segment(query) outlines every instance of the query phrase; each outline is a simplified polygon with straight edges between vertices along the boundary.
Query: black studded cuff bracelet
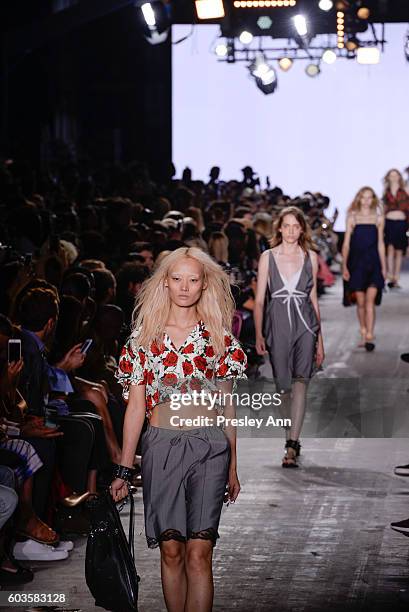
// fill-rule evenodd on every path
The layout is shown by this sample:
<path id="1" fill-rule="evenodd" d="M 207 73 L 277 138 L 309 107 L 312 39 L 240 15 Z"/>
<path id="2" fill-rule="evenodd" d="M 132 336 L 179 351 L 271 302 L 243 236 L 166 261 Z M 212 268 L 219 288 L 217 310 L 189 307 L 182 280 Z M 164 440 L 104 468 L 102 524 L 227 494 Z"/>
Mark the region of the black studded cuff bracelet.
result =
<path id="1" fill-rule="evenodd" d="M 114 478 L 118 478 L 123 480 L 127 482 L 130 482 L 132 477 L 135 473 L 135 469 L 116 464 L 115 466 L 114 464 Z"/>

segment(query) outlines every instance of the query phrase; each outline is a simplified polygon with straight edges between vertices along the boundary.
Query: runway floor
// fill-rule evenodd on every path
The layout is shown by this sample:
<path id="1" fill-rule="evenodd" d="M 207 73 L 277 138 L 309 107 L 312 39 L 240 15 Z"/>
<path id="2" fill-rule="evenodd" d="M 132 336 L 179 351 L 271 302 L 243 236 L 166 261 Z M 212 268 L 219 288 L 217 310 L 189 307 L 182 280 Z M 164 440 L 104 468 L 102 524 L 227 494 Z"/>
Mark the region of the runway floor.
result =
<path id="1" fill-rule="evenodd" d="M 320 300 L 327 356 L 325 372 L 318 377 L 328 382 L 311 387 L 319 404 L 319 411 L 307 416 L 303 442 L 301 466 L 299 470 L 282 470 L 281 465 L 283 443 L 280 431 L 268 438 L 240 436 L 238 445 L 240 478 L 242 489 L 238 502 L 223 510 L 220 530 L 221 536 L 215 550 L 214 576 L 216 589 L 214 610 L 250 612 L 398 611 L 409 609 L 409 539 L 391 530 L 389 523 L 409 517 L 409 478 L 393 476 L 393 466 L 409 462 L 408 386 L 409 365 L 399 361 L 399 353 L 409 350 L 408 300 L 409 292 L 409 273 L 402 278 L 404 289 L 385 294 L 378 314 L 376 349 L 371 355 L 356 347 L 358 328 L 354 309 L 340 306 L 341 293 L 339 284 Z M 65 592 L 68 604 L 58 609 L 90 611 L 95 609 L 84 579 L 85 540 L 81 539 L 67 561 L 50 564 L 33 563 L 36 573 L 34 582 L 25 587 L 25 592 Z M 160 612 L 165 610 L 161 593 L 158 550 L 147 550 L 143 530 L 143 509 L 140 491 L 136 496 L 136 550 L 138 571 L 140 575 L 140 612 Z M 361 405 L 349 407 L 349 421 L 344 414 L 325 422 L 325 398 L 318 398 L 326 383 L 346 378 L 345 388 L 360 384 Z M 370 388 L 377 390 L 371 397 Z M 368 419 L 361 417 L 370 412 Z"/>

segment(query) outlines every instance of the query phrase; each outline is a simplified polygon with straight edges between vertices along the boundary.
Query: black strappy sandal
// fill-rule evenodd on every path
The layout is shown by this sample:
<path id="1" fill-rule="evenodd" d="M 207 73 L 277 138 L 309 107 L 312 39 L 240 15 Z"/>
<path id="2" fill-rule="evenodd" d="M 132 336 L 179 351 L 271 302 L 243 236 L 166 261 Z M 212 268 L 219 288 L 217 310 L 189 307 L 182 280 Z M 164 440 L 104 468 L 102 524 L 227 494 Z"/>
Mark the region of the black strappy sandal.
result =
<path id="1" fill-rule="evenodd" d="M 296 456 L 292 457 L 287 456 L 287 452 L 286 451 L 286 456 L 283 458 L 282 465 L 283 468 L 297 468 L 299 467 L 296 461 L 297 453 L 297 449 L 299 452 L 300 445 L 298 441 L 293 441 L 295 440 L 288 439 L 285 445 L 285 449 L 291 448 L 295 451 L 295 455 Z"/>

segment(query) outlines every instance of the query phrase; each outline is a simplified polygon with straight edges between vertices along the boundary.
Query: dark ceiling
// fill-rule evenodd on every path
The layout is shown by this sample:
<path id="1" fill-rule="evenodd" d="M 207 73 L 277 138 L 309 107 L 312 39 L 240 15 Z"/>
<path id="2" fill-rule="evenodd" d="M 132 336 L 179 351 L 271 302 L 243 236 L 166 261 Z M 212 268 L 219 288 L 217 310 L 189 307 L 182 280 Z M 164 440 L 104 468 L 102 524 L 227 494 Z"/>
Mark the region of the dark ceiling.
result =
<path id="1" fill-rule="evenodd" d="M 392 22 L 409 22 L 409 0 L 368 0 L 363 2 L 371 11 L 370 21 L 387 23 Z M 195 10 L 194 0 L 172 0 L 174 23 L 198 23 Z M 286 8 L 235 9 L 233 6 L 233 0 L 224 0 L 224 4 L 227 18 L 231 18 L 233 14 L 248 16 L 254 13 L 273 16 L 290 10 Z M 298 0 L 297 5 L 297 10 L 303 9 L 310 11 L 316 9 L 319 0 Z M 351 0 L 345 4 L 353 5 L 358 3 Z"/>
<path id="2" fill-rule="evenodd" d="M 222 35 L 229 38 L 237 37 L 244 30 L 248 30 L 255 36 L 270 36 L 277 39 L 287 39 L 294 36 L 294 28 L 291 18 L 298 13 L 304 14 L 308 21 L 310 35 L 314 36 L 318 34 L 335 34 L 337 30 L 337 12 L 343 5 L 345 16 L 345 34 L 350 36 L 365 31 L 371 23 L 409 22 L 409 0 L 333 0 L 333 8 L 327 12 L 321 10 L 318 6 L 319 0 L 297 0 L 296 7 L 256 8 L 235 8 L 233 0 L 224 0 L 225 15 L 223 19 L 205 22 L 220 24 Z M 172 4 L 173 22 L 185 24 L 192 23 L 206 23 L 198 21 L 195 10 L 194 0 L 174 0 Z M 367 21 L 357 18 L 357 9 L 364 6 L 370 9 L 370 16 Z M 267 29 L 263 29 L 258 25 L 260 16 L 268 16 L 272 23 Z"/>

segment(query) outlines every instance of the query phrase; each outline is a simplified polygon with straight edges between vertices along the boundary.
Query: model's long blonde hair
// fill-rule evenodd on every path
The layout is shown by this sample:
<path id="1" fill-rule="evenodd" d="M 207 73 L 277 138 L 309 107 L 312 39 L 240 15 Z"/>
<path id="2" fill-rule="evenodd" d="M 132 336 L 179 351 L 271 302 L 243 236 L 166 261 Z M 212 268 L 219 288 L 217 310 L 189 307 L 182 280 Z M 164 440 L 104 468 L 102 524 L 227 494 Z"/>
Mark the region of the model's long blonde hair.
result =
<path id="1" fill-rule="evenodd" d="M 347 211 L 347 214 L 358 212 L 361 210 L 361 200 L 362 196 L 365 191 L 369 191 L 372 193 L 372 197 L 371 210 L 375 213 L 381 213 L 381 208 L 379 200 L 375 192 L 372 187 L 367 186 L 363 186 L 357 193 Z"/>
<path id="2" fill-rule="evenodd" d="M 224 354 L 224 334 L 225 330 L 231 331 L 232 319 L 235 307 L 228 276 L 212 258 L 200 249 L 196 247 L 183 247 L 175 250 L 164 258 L 152 276 L 144 282 L 137 297 L 132 318 L 132 336 L 138 335 L 137 345 L 148 348 L 154 340 L 160 347 L 163 341 L 163 335 L 170 311 L 171 301 L 164 283 L 172 267 L 185 257 L 194 259 L 203 266 L 204 280 L 207 286 L 202 292 L 200 299 L 196 305 L 198 317 L 204 322 L 210 334 L 214 351 L 219 355 Z"/>
<path id="3" fill-rule="evenodd" d="M 383 180 L 384 184 L 384 194 L 385 196 L 389 190 L 390 192 L 390 175 L 392 172 L 396 172 L 399 176 L 399 188 L 405 190 L 405 182 L 403 177 L 401 173 L 398 169 L 394 168 L 391 168 L 386 174 Z"/>

